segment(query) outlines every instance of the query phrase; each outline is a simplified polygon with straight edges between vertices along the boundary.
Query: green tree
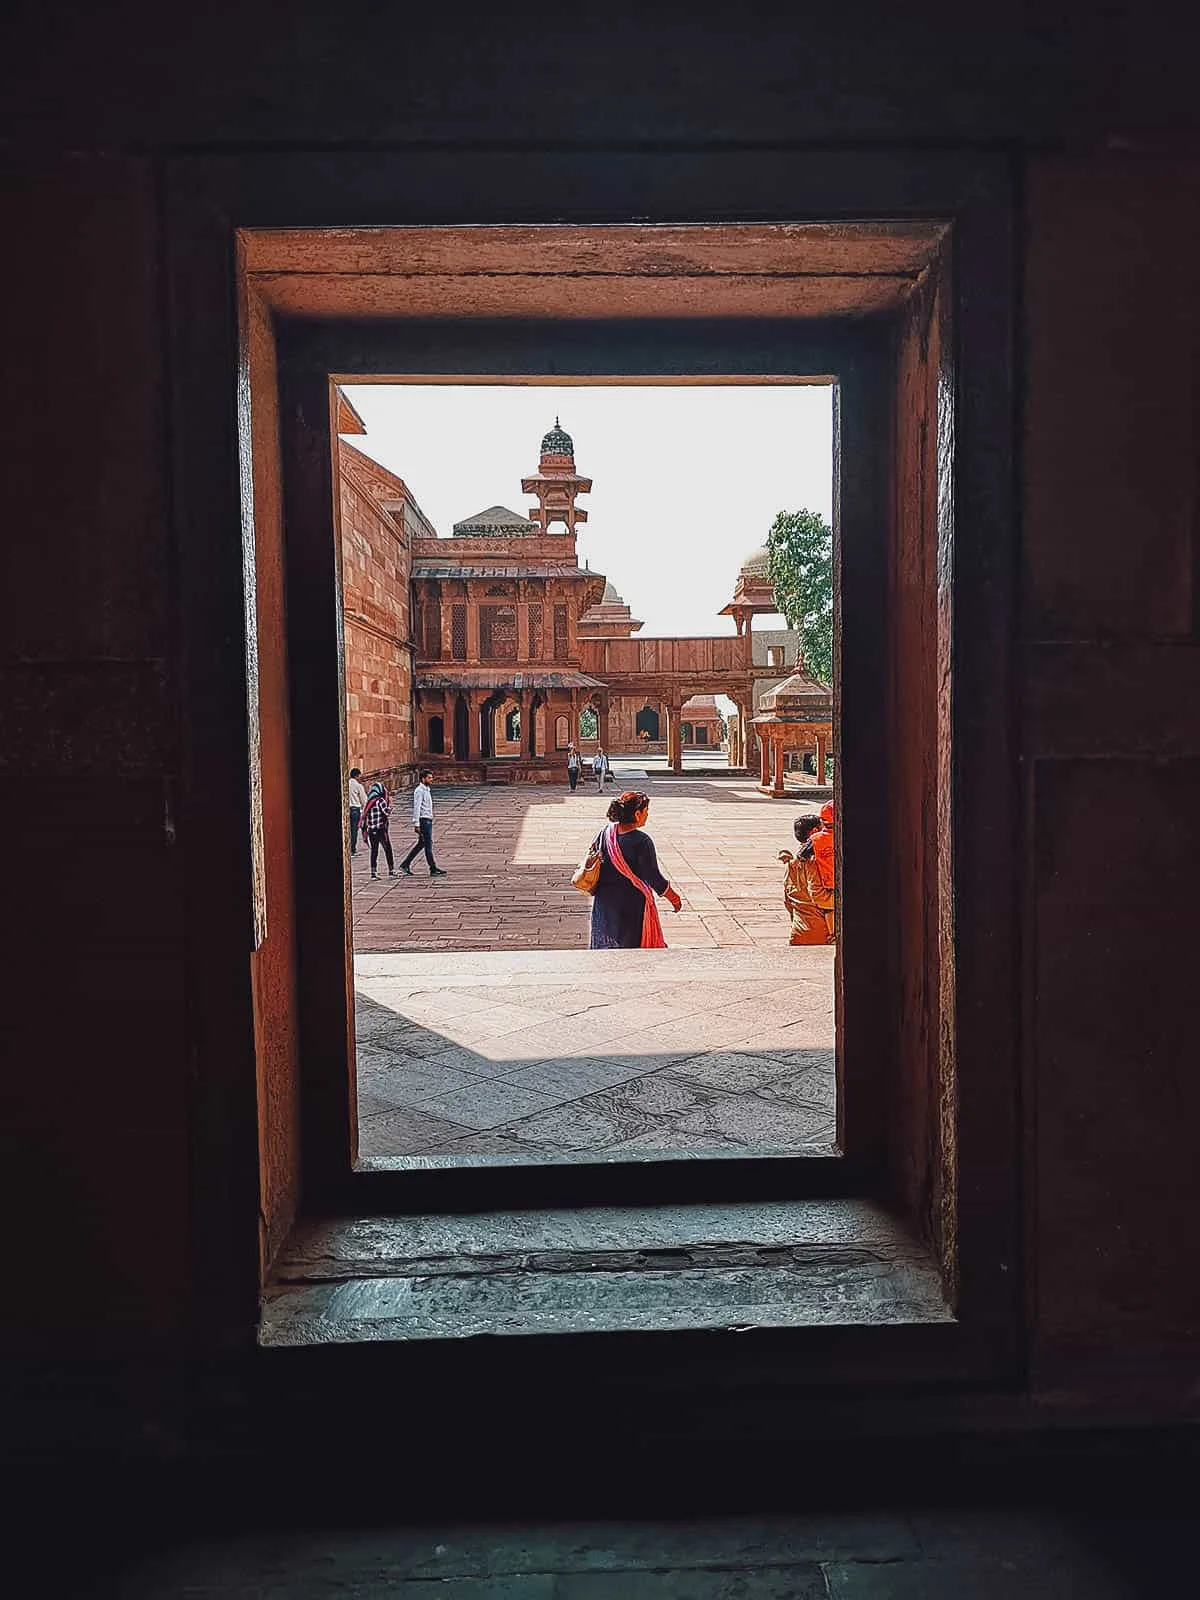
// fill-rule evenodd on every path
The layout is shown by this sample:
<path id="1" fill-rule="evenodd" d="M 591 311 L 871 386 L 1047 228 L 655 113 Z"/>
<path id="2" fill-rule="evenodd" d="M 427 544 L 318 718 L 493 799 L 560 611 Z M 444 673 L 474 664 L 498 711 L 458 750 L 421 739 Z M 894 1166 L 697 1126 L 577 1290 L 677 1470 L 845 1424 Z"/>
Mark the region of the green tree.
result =
<path id="1" fill-rule="evenodd" d="M 833 663 L 833 583 L 832 528 L 818 513 L 803 509 L 793 512 L 779 512 L 766 538 L 770 577 L 780 611 L 790 627 L 800 635 L 802 659 L 806 671 L 826 685 L 832 685 Z"/>

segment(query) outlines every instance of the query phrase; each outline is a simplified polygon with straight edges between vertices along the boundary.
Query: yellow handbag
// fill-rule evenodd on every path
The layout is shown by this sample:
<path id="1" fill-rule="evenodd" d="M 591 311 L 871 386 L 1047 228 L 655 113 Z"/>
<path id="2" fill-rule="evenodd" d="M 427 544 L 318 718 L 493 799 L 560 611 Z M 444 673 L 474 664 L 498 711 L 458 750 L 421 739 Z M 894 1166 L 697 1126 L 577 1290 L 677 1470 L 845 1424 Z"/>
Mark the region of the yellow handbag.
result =
<path id="1" fill-rule="evenodd" d="M 602 835 L 598 835 L 585 857 L 572 876 L 571 882 L 578 890 L 589 895 L 594 894 L 599 880 L 602 860 L 601 845 Z"/>

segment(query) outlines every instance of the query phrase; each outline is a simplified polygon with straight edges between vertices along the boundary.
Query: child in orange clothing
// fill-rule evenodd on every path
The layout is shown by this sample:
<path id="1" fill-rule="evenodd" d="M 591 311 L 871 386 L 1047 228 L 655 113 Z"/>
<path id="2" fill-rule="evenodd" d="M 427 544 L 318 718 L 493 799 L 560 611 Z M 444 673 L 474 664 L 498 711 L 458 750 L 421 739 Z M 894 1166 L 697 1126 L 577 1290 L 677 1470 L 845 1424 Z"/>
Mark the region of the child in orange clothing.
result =
<path id="1" fill-rule="evenodd" d="M 827 803 L 820 808 L 821 829 L 814 833 L 811 840 L 813 855 L 817 863 L 824 887 L 832 893 L 835 889 L 835 855 L 834 810 L 832 803 Z"/>
<path id="2" fill-rule="evenodd" d="M 834 896 L 823 884 L 818 867 L 814 859 L 811 841 L 822 825 L 816 816 L 805 816 L 796 819 L 793 826 L 796 839 L 801 847 L 798 855 L 786 850 L 780 852 L 779 859 L 786 864 L 784 903 L 791 920 L 790 944 L 795 945 L 825 944 L 833 942 L 833 918 Z"/>

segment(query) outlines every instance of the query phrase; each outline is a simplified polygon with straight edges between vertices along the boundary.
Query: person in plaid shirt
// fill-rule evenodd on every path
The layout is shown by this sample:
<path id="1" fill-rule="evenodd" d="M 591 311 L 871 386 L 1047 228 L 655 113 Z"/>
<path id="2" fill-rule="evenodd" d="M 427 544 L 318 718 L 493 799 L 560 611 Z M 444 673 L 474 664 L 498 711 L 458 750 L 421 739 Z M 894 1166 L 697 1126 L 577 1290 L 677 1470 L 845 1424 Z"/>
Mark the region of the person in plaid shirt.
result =
<path id="1" fill-rule="evenodd" d="M 379 851 L 381 847 L 387 861 L 389 876 L 395 877 L 394 860 L 389 831 L 390 804 L 384 786 L 377 782 L 371 786 L 361 820 L 361 828 L 370 848 L 370 875 L 372 879 L 377 878 L 377 864 Z"/>

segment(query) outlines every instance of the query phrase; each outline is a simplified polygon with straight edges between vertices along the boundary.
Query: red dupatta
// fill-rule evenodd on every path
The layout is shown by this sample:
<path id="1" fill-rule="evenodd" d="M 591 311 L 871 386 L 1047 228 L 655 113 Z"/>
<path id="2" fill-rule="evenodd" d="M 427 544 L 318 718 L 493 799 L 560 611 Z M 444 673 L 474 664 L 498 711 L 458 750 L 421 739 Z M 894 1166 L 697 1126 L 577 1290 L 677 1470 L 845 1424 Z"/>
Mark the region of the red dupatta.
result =
<path id="1" fill-rule="evenodd" d="M 650 887 L 634 873 L 625 860 L 619 842 L 619 832 L 617 824 L 613 823 L 605 830 L 605 849 L 611 863 L 624 877 L 641 891 L 645 901 L 640 948 L 667 948 L 656 903 L 654 893 Z"/>

